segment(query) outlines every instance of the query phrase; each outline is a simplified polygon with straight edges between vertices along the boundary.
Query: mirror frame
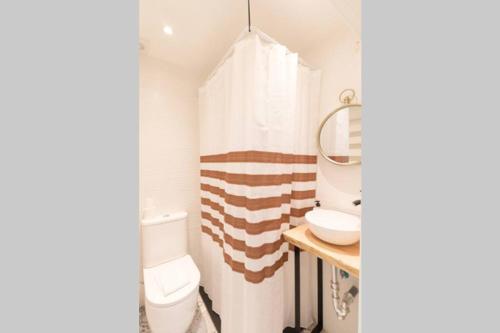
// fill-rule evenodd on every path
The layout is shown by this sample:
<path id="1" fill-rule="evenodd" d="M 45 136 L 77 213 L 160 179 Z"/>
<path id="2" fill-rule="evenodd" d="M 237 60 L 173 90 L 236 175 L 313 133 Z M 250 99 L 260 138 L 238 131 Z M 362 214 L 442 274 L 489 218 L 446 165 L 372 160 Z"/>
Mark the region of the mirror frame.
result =
<path id="1" fill-rule="evenodd" d="M 346 163 L 340 162 L 335 161 L 328 156 L 326 152 L 322 149 L 321 144 L 321 133 L 327 121 L 332 117 L 338 112 L 344 109 L 352 107 L 362 107 L 362 104 L 346 104 L 339 107 L 331 112 L 324 118 L 319 127 L 317 134 L 317 146 L 320 153 L 326 160 L 334 164 L 343 166 L 356 165 L 361 164 L 361 161 L 347 162 Z"/>

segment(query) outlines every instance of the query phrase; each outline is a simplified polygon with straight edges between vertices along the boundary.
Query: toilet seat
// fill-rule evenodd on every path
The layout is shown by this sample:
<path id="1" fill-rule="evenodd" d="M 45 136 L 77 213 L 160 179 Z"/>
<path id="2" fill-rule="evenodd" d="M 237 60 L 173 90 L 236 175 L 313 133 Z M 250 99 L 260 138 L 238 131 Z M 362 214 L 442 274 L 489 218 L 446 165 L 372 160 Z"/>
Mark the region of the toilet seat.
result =
<path id="1" fill-rule="evenodd" d="M 192 256 L 187 255 L 153 267 L 144 269 L 144 281 L 146 301 L 151 305 L 157 307 L 170 307 L 182 301 L 194 292 L 197 292 L 200 280 L 200 272 L 191 257 Z M 186 278 L 189 282 L 181 288 L 167 295 L 164 295 L 161 284 L 168 284 L 169 281 L 173 283 L 175 275 L 184 274 Z"/>

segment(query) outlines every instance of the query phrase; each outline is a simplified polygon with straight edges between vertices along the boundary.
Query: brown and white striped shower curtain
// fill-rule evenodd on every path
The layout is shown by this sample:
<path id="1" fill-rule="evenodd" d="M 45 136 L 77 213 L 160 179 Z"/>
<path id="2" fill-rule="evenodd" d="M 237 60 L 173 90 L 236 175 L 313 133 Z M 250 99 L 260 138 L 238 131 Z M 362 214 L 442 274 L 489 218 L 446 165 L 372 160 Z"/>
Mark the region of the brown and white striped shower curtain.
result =
<path id="1" fill-rule="evenodd" d="M 293 323 L 293 257 L 281 234 L 292 225 L 303 223 L 303 215 L 313 207 L 316 183 L 316 162 L 315 133 L 317 126 L 319 83 L 319 73 L 300 65 L 296 54 L 290 54 L 284 46 L 265 42 L 253 32 L 235 44 L 232 56 L 225 61 L 210 80 L 200 90 L 200 135 L 202 242 L 202 284 L 213 301 L 214 310 L 221 315 L 222 333 L 277 333 Z M 312 320 L 312 307 L 307 307 L 301 315 L 306 325 Z M 309 297 L 303 297 L 306 305 Z"/>

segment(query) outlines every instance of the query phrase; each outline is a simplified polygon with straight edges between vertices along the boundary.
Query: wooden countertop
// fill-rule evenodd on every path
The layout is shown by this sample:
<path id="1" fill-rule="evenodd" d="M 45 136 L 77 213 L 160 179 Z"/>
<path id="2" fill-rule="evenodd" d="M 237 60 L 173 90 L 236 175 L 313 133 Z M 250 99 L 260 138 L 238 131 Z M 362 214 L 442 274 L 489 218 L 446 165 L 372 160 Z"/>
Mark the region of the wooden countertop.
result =
<path id="1" fill-rule="evenodd" d="M 308 224 L 303 224 L 287 231 L 283 233 L 285 240 L 307 252 L 319 257 L 325 261 L 345 271 L 358 278 L 360 273 L 360 253 L 359 242 L 353 245 L 345 246 L 332 245 L 321 240 L 312 234 L 307 225 Z"/>

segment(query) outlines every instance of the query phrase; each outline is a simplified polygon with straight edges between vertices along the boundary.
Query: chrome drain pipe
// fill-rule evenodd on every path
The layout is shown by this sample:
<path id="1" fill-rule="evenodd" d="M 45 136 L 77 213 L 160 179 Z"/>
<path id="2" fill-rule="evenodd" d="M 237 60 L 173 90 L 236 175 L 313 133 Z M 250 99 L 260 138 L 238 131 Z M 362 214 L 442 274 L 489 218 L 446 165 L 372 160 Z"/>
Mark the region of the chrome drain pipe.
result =
<path id="1" fill-rule="evenodd" d="M 350 312 L 350 306 L 353 302 L 355 298 L 358 293 L 358 288 L 352 286 L 343 296 L 341 300 L 340 295 L 340 289 L 338 279 L 338 268 L 334 266 L 332 268 L 332 275 L 331 286 L 333 305 L 336 313 L 339 320 L 344 320 Z"/>

